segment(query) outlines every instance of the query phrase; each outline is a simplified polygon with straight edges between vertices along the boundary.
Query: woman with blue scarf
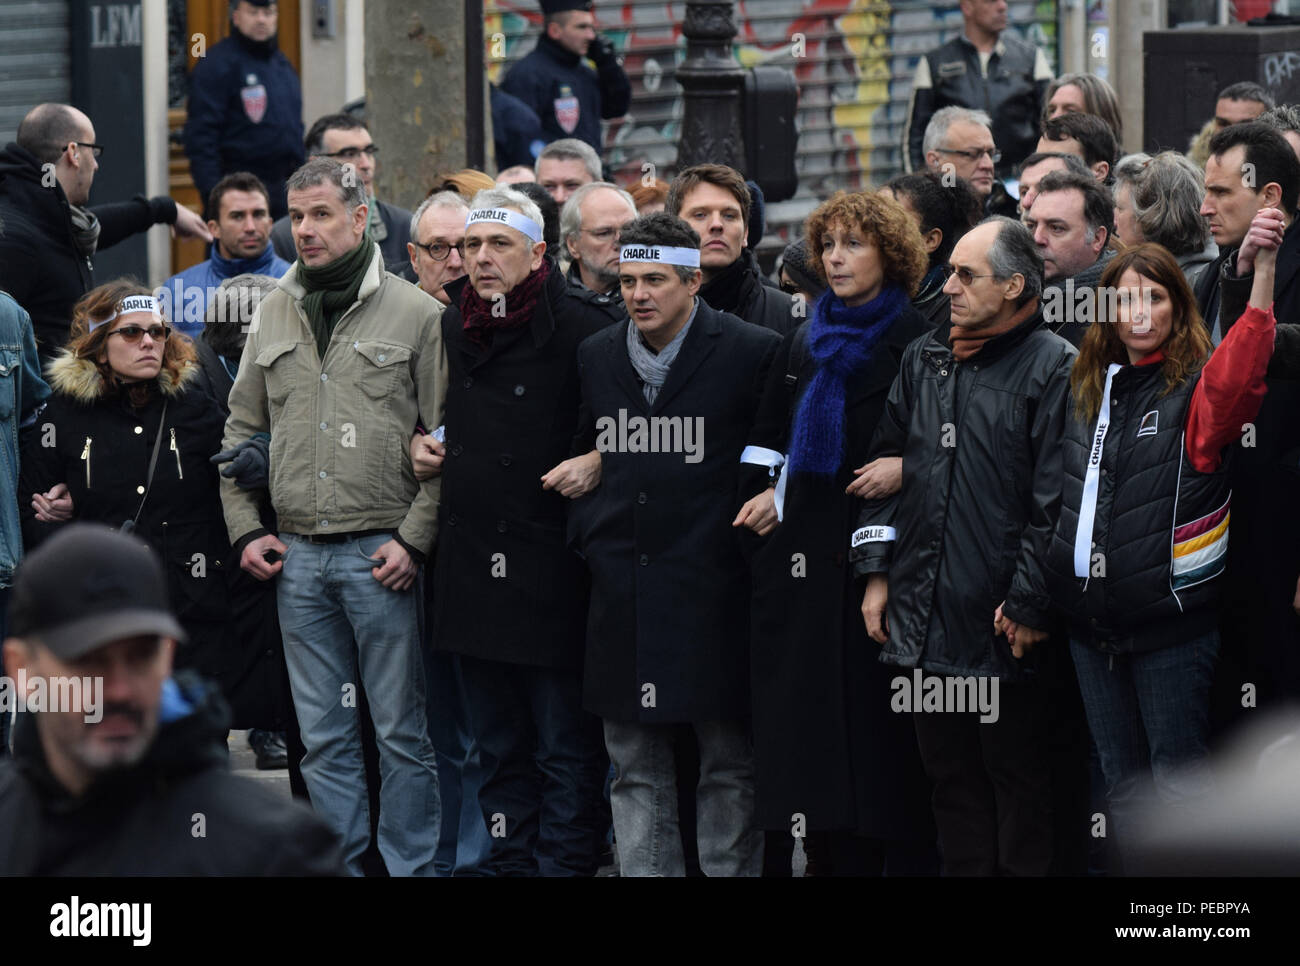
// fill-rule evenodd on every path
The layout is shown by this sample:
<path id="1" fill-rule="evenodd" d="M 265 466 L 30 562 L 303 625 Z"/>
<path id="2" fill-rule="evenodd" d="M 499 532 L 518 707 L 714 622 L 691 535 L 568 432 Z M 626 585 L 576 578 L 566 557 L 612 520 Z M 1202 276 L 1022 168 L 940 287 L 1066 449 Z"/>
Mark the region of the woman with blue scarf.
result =
<path id="1" fill-rule="evenodd" d="M 856 516 L 866 454 L 906 345 L 930 329 L 911 303 L 929 264 L 916 221 L 893 198 L 873 193 L 838 194 L 815 210 L 805 225 L 809 257 L 828 288 L 810 309 L 809 321 L 788 335 L 775 360 L 751 440 L 742 459 L 742 498 L 747 498 L 734 523 L 749 535 L 754 583 L 751 653 L 752 706 L 757 786 L 757 819 L 766 830 L 771 874 L 787 875 L 793 838 L 802 837 L 811 875 L 934 873 L 937 869 L 927 787 L 908 716 L 890 711 L 889 671 L 878 663 L 865 633 L 846 540 Z"/>

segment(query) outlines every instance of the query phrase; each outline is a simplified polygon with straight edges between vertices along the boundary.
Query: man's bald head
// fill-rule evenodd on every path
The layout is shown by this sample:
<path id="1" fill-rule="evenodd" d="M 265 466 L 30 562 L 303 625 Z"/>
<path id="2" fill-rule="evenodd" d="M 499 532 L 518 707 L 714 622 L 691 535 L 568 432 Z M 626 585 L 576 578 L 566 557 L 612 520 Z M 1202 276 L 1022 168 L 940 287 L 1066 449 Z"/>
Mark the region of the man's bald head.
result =
<path id="1" fill-rule="evenodd" d="M 31 109 L 19 125 L 16 137 L 17 144 L 31 153 L 42 163 L 55 163 L 71 142 L 92 140 L 93 125 L 84 113 L 69 105 L 57 103 L 43 103 Z"/>

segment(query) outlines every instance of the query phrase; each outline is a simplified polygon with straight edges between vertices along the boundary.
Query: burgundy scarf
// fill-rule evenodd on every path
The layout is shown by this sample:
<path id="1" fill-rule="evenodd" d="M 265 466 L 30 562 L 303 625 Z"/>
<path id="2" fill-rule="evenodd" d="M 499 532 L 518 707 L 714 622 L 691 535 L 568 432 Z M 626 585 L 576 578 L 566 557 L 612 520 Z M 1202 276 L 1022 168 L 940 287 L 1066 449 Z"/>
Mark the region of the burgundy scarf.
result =
<path id="1" fill-rule="evenodd" d="M 496 330 L 511 330 L 521 327 L 530 321 L 550 270 L 550 263 L 544 258 L 541 266 L 530 274 L 505 296 L 506 311 L 502 314 L 493 312 L 495 302 L 482 299 L 471 285 L 467 284 L 461 293 L 460 308 L 464 323 L 464 330 L 468 339 L 481 347 L 489 346 Z"/>

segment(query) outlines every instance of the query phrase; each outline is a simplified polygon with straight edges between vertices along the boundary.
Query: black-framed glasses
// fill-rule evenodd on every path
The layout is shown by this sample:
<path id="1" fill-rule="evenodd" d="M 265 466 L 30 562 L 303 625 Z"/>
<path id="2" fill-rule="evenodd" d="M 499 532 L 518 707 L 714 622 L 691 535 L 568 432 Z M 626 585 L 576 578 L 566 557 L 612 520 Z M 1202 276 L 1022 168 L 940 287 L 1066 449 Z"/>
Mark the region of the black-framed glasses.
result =
<path id="1" fill-rule="evenodd" d="M 977 274 L 973 273 L 968 269 L 963 267 L 954 269 L 952 274 L 956 276 L 960 283 L 964 286 L 969 287 L 975 279 L 989 277 L 995 277 L 993 273 L 985 274 Z"/>
<path id="2" fill-rule="evenodd" d="M 104 150 L 103 146 L 95 143 L 82 142 L 76 141 L 75 144 L 79 146 L 83 146 L 92 149 L 93 157 L 97 159 L 101 157 Z"/>
<path id="3" fill-rule="evenodd" d="M 416 247 L 426 252 L 429 257 L 437 261 L 443 261 L 447 259 L 451 251 L 455 248 L 458 252 L 462 251 L 461 244 L 454 245 L 450 245 L 440 242 L 435 242 L 428 244 L 422 244 L 418 242 L 412 242 Z"/>
<path id="4" fill-rule="evenodd" d="M 152 341 L 161 342 L 167 339 L 171 330 L 169 326 L 162 324 L 154 324 L 146 328 L 135 324 L 128 324 L 109 332 L 109 335 L 119 335 L 128 343 L 133 344 L 138 342 L 147 333 Z"/>
<path id="5" fill-rule="evenodd" d="M 356 161 L 363 153 L 373 158 L 379 153 L 379 147 L 372 143 L 372 144 L 362 147 L 348 147 L 335 152 L 325 153 L 321 156 L 339 159 Z"/>
<path id="6" fill-rule="evenodd" d="M 973 161 L 978 161 L 983 155 L 988 155 L 994 164 L 1000 162 L 1002 155 L 1000 151 L 996 149 L 973 149 L 963 150 L 939 148 L 937 150 L 941 153 L 952 154 L 962 156 Z"/>

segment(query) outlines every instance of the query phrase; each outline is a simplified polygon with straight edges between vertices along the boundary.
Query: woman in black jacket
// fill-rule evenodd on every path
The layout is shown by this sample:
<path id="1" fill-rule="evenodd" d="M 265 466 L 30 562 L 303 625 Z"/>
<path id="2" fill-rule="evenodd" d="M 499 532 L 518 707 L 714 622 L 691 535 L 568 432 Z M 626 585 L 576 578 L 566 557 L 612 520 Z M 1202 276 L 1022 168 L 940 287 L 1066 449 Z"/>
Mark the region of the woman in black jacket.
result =
<path id="1" fill-rule="evenodd" d="M 811 873 L 828 875 L 935 870 L 927 788 L 908 717 L 889 711 L 889 677 L 866 637 L 848 554 L 847 536 L 868 476 L 861 467 L 906 345 L 930 328 L 909 302 L 927 268 L 925 249 L 914 221 L 898 203 L 877 193 L 839 194 L 816 209 L 805 226 L 811 263 L 830 286 L 812 308 L 809 321 L 787 337 L 774 360 L 740 481 L 746 502 L 735 522 L 765 538 L 755 553 L 751 660 L 758 819 L 773 855 L 788 855 L 792 835 L 803 836 Z"/>
<path id="2" fill-rule="evenodd" d="M 190 340 L 171 334 L 148 290 L 129 280 L 117 280 L 91 290 L 74 305 L 69 344 L 47 367 L 53 394 L 46 409 L 24 442 L 21 475 L 24 539 L 29 551 L 58 526 L 37 510 L 57 484 L 65 484 L 72 499 L 72 518 L 131 529 L 163 556 L 173 607 L 190 640 L 178 650 L 177 666 L 194 667 L 223 687 L 237 660 L 229 625 L 228 571 L 238 571 L 238 558 L 232 558 L 218 494 L 217 470 L 208 459 L 220 449 L 225 417 L 218 403 L 198 388 L 199 369 Z"/>

